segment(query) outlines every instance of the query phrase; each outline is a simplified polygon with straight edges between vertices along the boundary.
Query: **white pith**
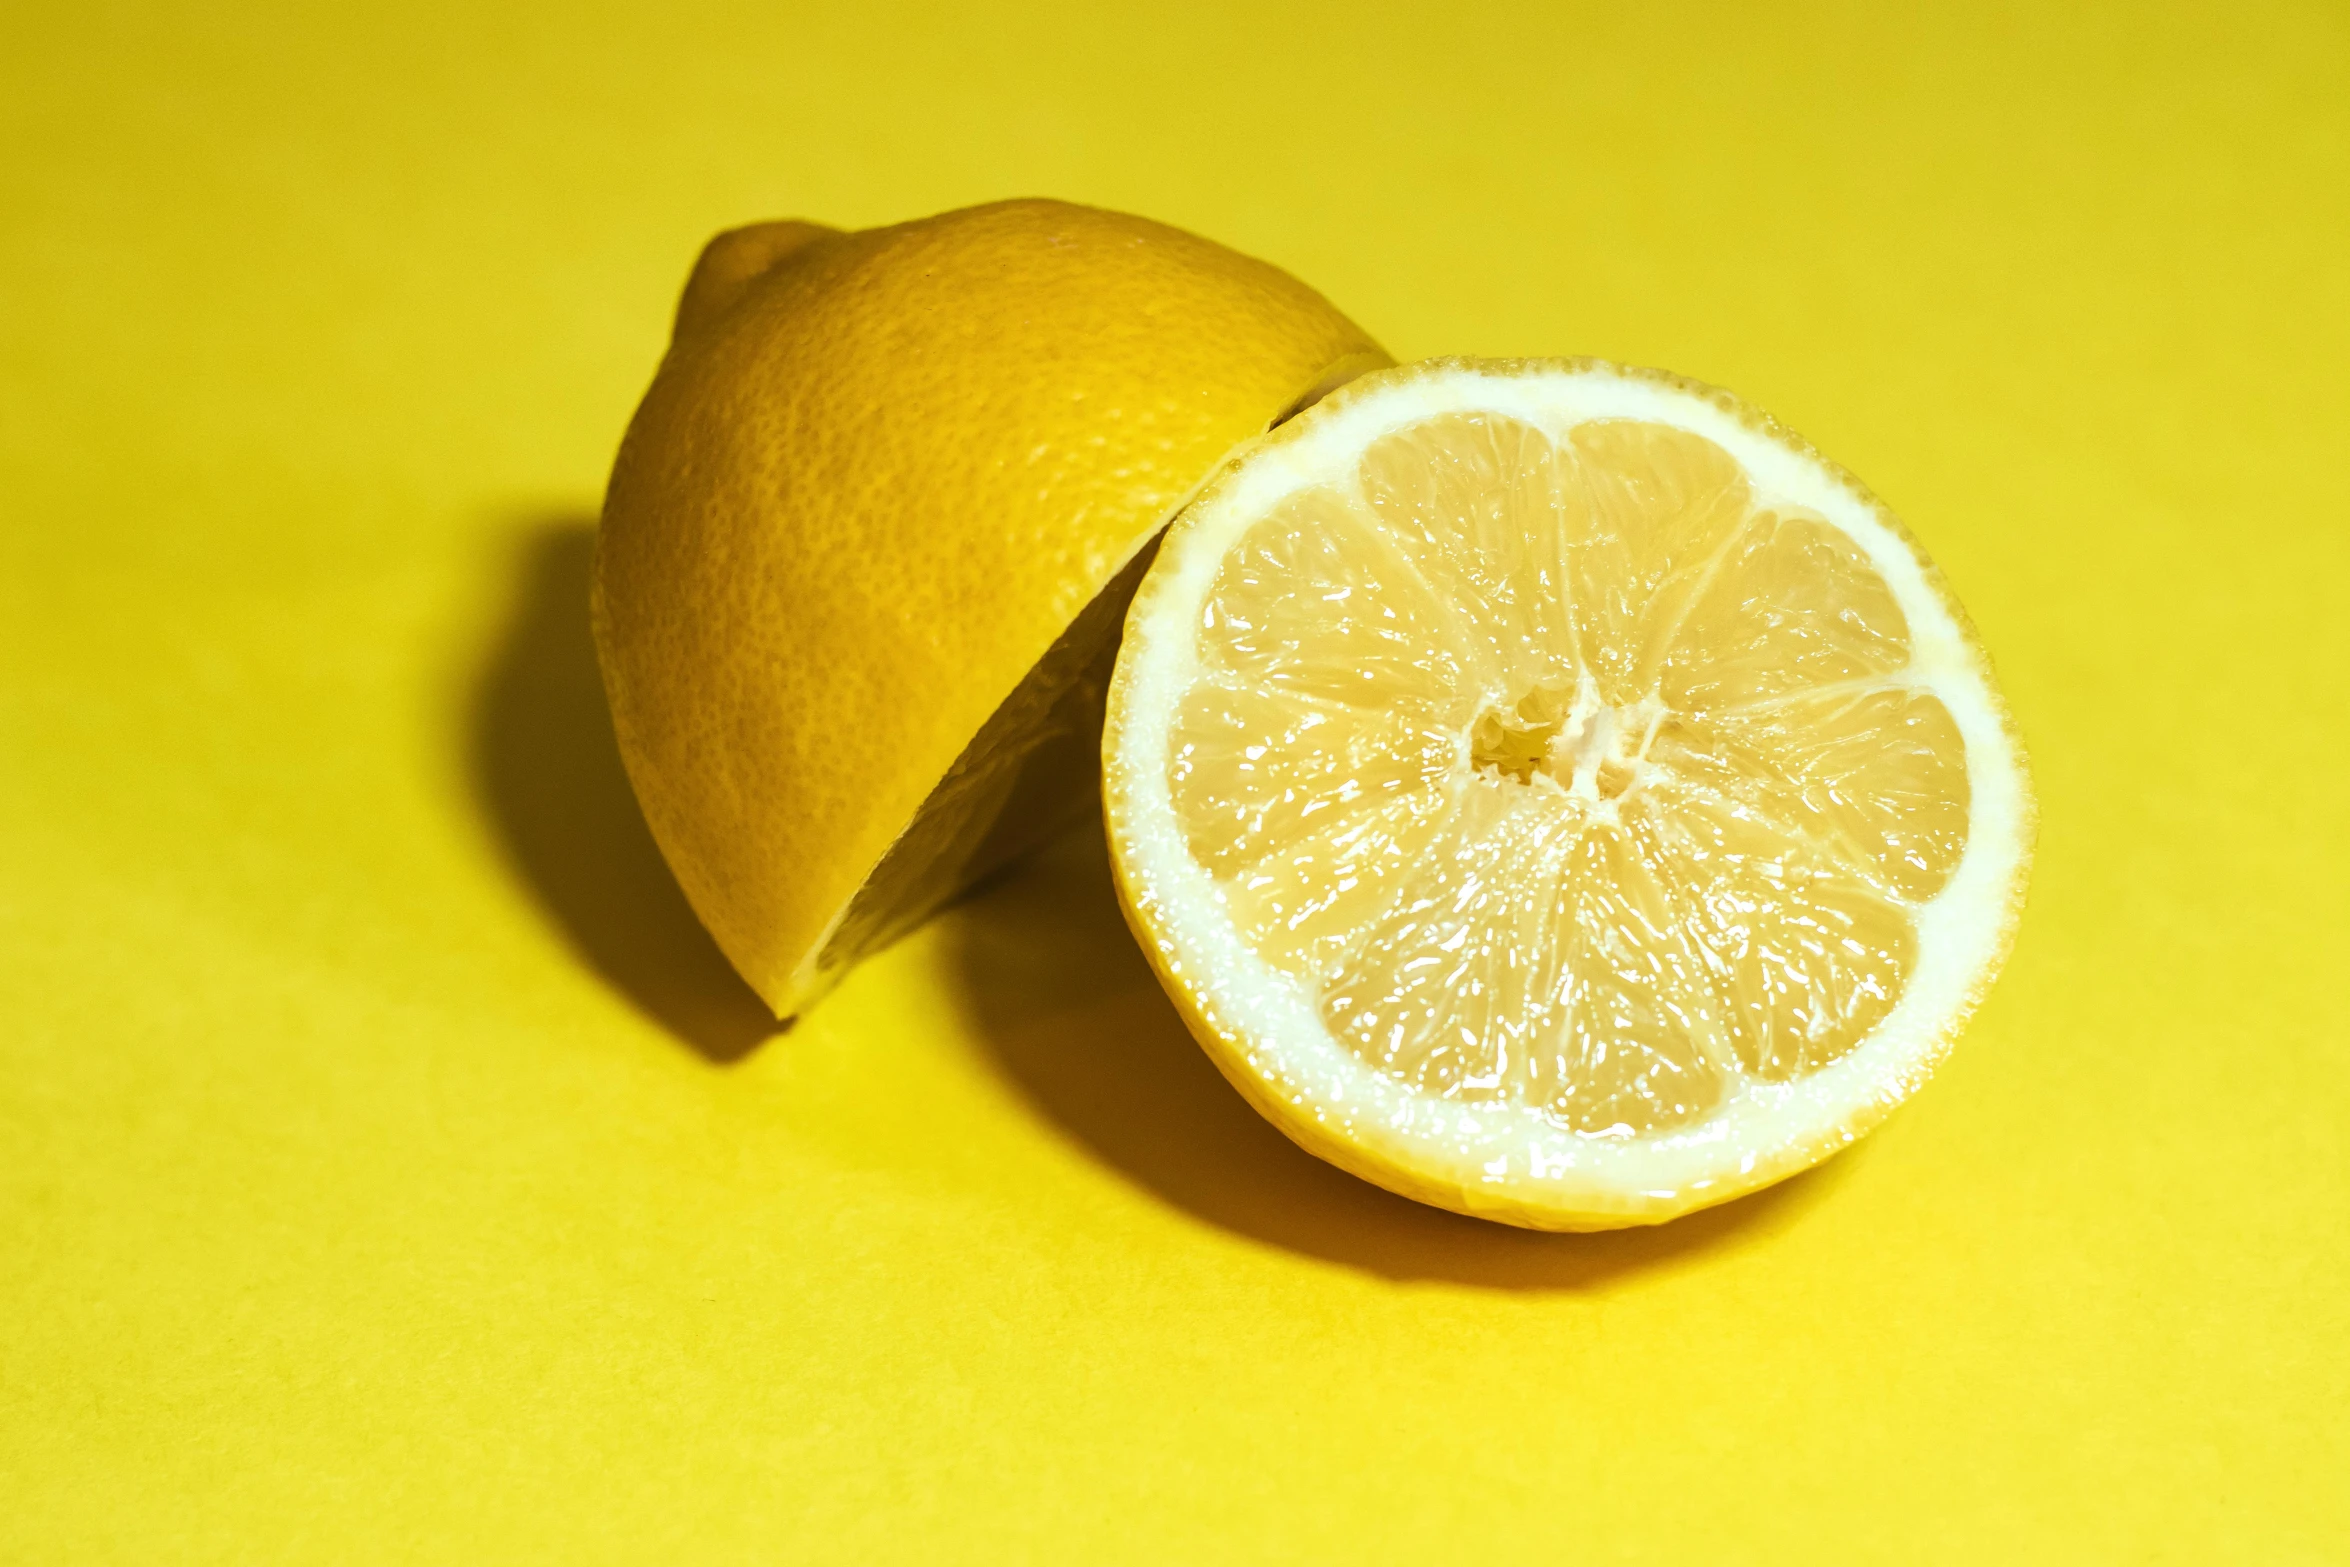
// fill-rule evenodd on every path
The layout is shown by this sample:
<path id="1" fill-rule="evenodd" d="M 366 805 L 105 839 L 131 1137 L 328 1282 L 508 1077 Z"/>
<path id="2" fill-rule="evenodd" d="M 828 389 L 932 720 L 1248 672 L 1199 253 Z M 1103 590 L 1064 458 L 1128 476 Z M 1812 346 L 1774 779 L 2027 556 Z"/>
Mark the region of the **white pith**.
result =
<path id="1" fill-rule="evenodd" d="M 1112 817 L 1128 896 L 1159 939 L 1159 960 L 1263 1092 L 1337 1143 L 1459 1192 L 1462 1206 L 1605 1221 L 1696 1207 L 1807 1165 L 1866 1130 L 1922 1082 L 2001 959 L 2030 845 L 2031 807 L 2019 758 L 1986 666 L 1908 541 L 1850 481 L 1726 398 L 1604 366 L 1520 367 L 1502 375 L 1459 364 L 1388 373 L 1315 410 L 1210 487 L 1170 532 L 1130 617 L 1112 700 L 1107 760 Z M 1918 958 L 1897 1006 L 1863 1042 L 1831 1065 L 1786 1083 L 1740 1078 L 1709 1118 L 1679 1130 L 1628 1139 L 1575 1134 L 1530 1105 L 1457 1103 L 1418 1091 L 1376 1070 L 1330 1035 L 1306 986 L 1265 962 L 1232 925 L 1214 877 L 1193 859 L 1170 792 L 1167 764 L 1172 718 L 1199 670 L 1194 631 L 1225 555 L 1249 527 L 1296 490 L 1348 482 L 1361 453 L 1382 434 L 1436 414 L 1478 411 L 1520 420 L 1556 439 L 1589 418 L 1636 418 L 1677 426 L 1717 443 L 1744 467 L 1758 505 L 1800 508 L 1827 520 L 1858 544 L 1907 615 L 1913 652 L 1905 683 L 1932 691 L 1950 711 L 1965 744 L 1972 809 L 1965 852 L 1941 892 L 1914 908 Z"/>

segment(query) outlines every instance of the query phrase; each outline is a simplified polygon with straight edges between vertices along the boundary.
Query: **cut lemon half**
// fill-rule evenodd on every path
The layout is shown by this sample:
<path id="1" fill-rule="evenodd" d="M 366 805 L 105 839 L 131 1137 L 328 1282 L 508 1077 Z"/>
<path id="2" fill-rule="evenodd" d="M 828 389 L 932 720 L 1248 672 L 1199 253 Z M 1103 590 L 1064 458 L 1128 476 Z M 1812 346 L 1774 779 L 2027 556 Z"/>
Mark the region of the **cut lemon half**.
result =
<path id="1" fill-rule="evenodd" d="M 2020 912 L 2035 815 L 2019 745 L 1975 633 L 1919 545 L 1868 491 L 1793 435 L 1718 389 L 1591 361 L 1454 361 L 1372 373 L 1286 425 L 1224 470 L 1171 528 L 1133 603 L 1109 698 L 1104 788 L 1114 865 L 1130 923 L 1190 1026 L 1221 1070 L 1259 1110 L 1310 1151 L 1404 1196 L 1539 1229 L 1592 1229 L 1661 1221 L 1780 1180 L 1850 1144 L 1921 1086 L 1996 973 Z"/>

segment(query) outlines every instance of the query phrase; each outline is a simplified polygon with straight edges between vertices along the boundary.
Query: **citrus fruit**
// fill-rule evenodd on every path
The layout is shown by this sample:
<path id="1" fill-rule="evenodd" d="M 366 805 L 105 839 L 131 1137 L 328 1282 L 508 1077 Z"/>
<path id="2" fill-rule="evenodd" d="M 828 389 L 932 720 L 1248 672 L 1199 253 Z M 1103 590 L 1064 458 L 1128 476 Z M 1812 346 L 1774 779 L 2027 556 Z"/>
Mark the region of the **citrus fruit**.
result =
<path id="1" fill-rule="evenodd" d="M 1456 360 L 1374 372 L 1302 415 L 1222 472 L 1170 529 L 1132 604 L 1107 706 L 1105 794 L 1114 865 L 1130 923 L 1207 1053 L 1257 1108 L 1307 1149 L 1398 1193 L 1532 1228 L 1584 1229 L 1660 1221 L 1778 1180 L 1849 1144 L 1919 1086 L 1995 975 L 2020 910 L 2035 816 L 2019 747 L 1976 634 L 1914 538 L 1854 479 L 1727 394 L 1673 377 L 1590 362 Z"/>
<path id="2" fill-rule="evenodd" d="M 765 223 L 712 240 L 684 290 L 670 347 L 625 436 L 610 483 L 596 555 L 592 616 L 618 743 L 652 831 L 694 907 L 735 966 L 781 1017 L 798 1012 L 853 963 L 1098 797 L 1098 707 L 1124 601 L 1158 528 L 1235 447 L 1385 354 L 1322 297 L 1278 269 L 1159 223 L 1062 203 L 1018 200 L 850 234 L 807 223 Z"/>

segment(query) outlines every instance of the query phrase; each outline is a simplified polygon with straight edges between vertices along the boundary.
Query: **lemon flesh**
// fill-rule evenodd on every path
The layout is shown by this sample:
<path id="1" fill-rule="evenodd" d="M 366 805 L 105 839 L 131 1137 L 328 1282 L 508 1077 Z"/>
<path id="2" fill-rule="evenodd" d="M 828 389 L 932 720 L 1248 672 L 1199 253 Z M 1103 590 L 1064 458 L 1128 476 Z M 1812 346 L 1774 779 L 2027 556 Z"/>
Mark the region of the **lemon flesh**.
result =
<path id="1" fill-rule="evenodd" d="M 1576 1229 L 1659 1220 L 1774 1180 L 1843 1147 L 1919 1085 L 2003 957 L 2022 890 L 2033 814 L 2018 749 L 1975 636 L 1913 541 L 1863 489 L 1782 430 L 1707 387 L 1591 363 L 1444 363 L 1370 375 L 1301 419 L 1218 483 L 1177 523 L 1136 599 L 1112 690 L 1105 756 L 1112 841 L 1129 917 L 1212 1056 L 1257 1105 L 1311 1149 L 1408 1195 L 1515 1223 Z"/>

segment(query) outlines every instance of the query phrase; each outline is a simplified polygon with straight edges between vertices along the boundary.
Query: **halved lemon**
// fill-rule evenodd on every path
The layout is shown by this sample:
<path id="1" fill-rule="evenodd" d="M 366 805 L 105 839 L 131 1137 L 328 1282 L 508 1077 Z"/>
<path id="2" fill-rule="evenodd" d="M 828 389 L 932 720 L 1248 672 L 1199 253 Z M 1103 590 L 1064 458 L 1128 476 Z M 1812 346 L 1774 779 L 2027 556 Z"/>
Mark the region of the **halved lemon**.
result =
<path id="1" fill-rule="evenodd" d="M 972 885 L 1092 811 L 1101 692 L 1117 627 L 1146 548 L 1169 516 L 1228 455 L 1345 378 L 1390 358 L 1324 298 L 1274 266 L 1127 213 L 1017 199 L 848 234 L 799 220 L 752 225 L 712 239 L 688 279 L 671 343 L 617 454 L 598 536 L 591 616 L 618 744 L 648 824 L 692 905 L 726 955 L 781 1019 L 798 1015 L 850 971 Z"/>
<path id="2" fill-rule="evenodd" d="M 1308 1149 L 1395 1192 L 1466 1213 L 1544 1229 L 1592 1229 L 1659 1221 L 1745 1193 L 1817 1162 L 1863 1135 L 1924 1082 L 2004 960 L 2022 904 L 2035 814 L 2019 745 L 1976 634 L 1918 543 L 1866 489 L 1789 432 L 1715 388 L 1593 361 L 1450 361 L 1372 373 L 1285 426 L 1225 469 L 1172 527 L 1132 606 L 1108 704 L 1105 793 L 1114 864 L 1131 925 L 1207 1053 L 1256 1108 Z"/>

